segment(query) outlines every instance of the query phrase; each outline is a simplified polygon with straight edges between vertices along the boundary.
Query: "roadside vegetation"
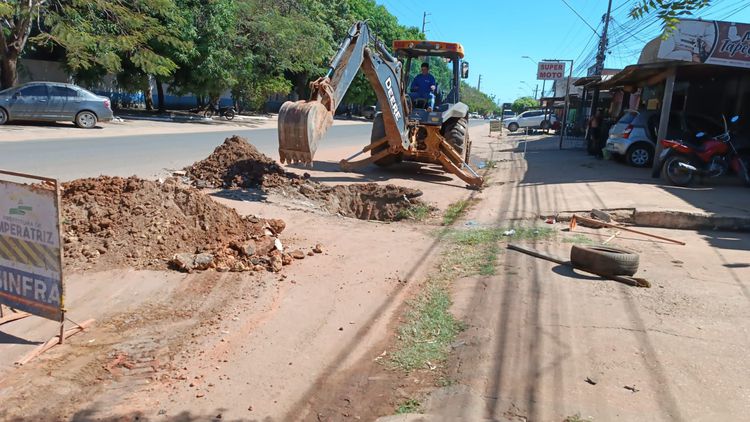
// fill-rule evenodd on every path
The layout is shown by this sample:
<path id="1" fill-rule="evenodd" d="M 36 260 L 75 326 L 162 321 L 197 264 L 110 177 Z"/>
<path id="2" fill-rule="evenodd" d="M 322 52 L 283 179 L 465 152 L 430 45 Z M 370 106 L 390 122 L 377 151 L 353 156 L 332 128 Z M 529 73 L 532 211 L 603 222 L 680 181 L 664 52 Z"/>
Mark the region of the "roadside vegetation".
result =
<path id="1" fill-rule="evenodd" d="M 417 221 L 423 221 L 427 219 L 431 214 L 434 211 L 434 207 L 424 204 L 419 204 L 417 205 L 413 205 L 409 208 L 400 210 L 396 216 L 396 220 L 403 220 L 405 219 Z"/>
<path id="2" fill-rule="evenodd" d="M 118 87 L 129 92 L 143 92 L 147 109 L 154 107 L 152 86 L 156 85 L 158 108 L 163 109 L 163 86 L 168 83 L 171 93 L 181 95 L 190 93 L 202 100 L 216 100 L 224 91 L 231 91 L 233 99 L 247 109 L 261 109 L 268 98 L 277 94 L 284 97 L 294 91 L 301 99 L 308 96 L 308 83 L 324 74 L 331 59 L 353 22 L 366 20 L 378 39 L 389 47 L 395 39 L 425 39 L 419 28 L 400 24 L 395 16 L 374 0 L 311 0 L 289 1 L 261 0 L 160 0 L 18 1 L 0 1 L 0 90 L 14 86 L 18 79 L 19 60 L 27 56 L 61 62 L 77 84 L 92 88 L 114 75 Z M 375 93 L 361 73 L 355 79 L 344 100 L 344 104 L 375 105 Z M 463 83 L 464 101 L 472 111 L 482 114 L 493 113 L 498 107 L 493 98 Z M 450 81 L 451 71 L 444 61 L 434 57 L 431 70 L 438 80 Z"/>
<path id="3" fill-rule="evenodd" d="M 452 225 L 458 218 L 462 216 L 467 209 L 473 204 L 473 199 L 468 199 L 466 200 L 460 200 L 450 204 L 446 210 L 443 217 L 443 225 L 448 226 Z"/>
<path id="4" fill-rule="evenodd" d="M 497 256 L 502 252 L 502 242 L 511 240 L 526 241 L 538 241 L 554 238 L 557 232 L 551 227 L 520 226 L 508 228 L 445 229 L 441 235 L 446 242 L 446 246 L 441 256 L 439 265 L 428 277 L 420 294 L 409 302 L 404 322 L 397 330 L 397 348 L 390 356 L 390 366 L 409 372 L 420 369 L 431 370 L 438 370 L 447 358 L 452 344 L 464 326 L 451 313 L 450 284 L 458 278 L 476 275 L 488 276 L 496 274 Z M 466 209 L 464 205 L 454 209 Z"/>

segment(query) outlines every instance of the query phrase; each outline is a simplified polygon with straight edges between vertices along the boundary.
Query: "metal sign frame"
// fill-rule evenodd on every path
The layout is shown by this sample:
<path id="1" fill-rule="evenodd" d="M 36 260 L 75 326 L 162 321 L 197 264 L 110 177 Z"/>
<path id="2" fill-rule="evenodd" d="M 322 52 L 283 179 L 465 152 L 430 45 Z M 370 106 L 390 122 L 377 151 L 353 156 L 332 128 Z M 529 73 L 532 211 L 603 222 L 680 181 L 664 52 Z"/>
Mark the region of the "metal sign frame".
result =
<path id="1" fill-rule="evenodd" d="M 49 259 L 54 258 L 56 262 L 54 262 L 58 268 L 59 282 L 58 286 L 60 298 L 59 303 L 59 311 L 55 312 L 48 309 L 35 308 L 33 302 L 27 299 L 24 300 L 25 306 L 17 308 L 22 310 L 41 317 L 60 321 L 60 332 L 59 343 L 63 344 L 64 334 L 65 308 L 64 304 L 65 294 L 65 289 L 63 259 L 62 215 L 61 196 L 61 186 L 57 179 L 11 171 L 0 170 L 0 175 L 10 176 L 18 178 L 34 180 L 47 183 L 52 186 L 54 193 L 54 206 L 56 210 L 56 233 L 58 237 L 58 249 L 56 257 L 52 257 L 48 250 L 46 254 L 42 253 L 44 256 L 40 258 L 34 255 L 35 249 L 27 249 L 26 251 L 17 251 L 16 256 L 20 257 L 22 252 L 24 257 L 28 259 L 49 264 Z M 21 187 L 28 187 L 29 185 L 8 180 L 0 180 L 2 182 Z M 19 301 L 13 302 L 11 299 L 4 303 L 10 307 L 18 306 Z M 35 293 L 35 299 L 38 297 Z"/>

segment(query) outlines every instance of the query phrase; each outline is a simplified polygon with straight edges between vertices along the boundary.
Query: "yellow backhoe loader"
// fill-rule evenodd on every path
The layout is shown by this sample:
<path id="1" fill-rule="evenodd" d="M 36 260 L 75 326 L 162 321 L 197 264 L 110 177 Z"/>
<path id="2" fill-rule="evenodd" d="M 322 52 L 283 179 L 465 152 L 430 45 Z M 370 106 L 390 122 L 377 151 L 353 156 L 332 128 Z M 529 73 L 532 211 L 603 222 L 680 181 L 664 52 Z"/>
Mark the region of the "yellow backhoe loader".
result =
<path id="1" fill-rule="evenodd" d="M 471 146 L 468 123 L 469 106 L 460 102 L 460 79 L 468 77 L 468 62 L 463 61 L 464 53 L 461 44 L 418 40 L 394 40 L 395 57 L 373 35 L 365 22 L 358 22 L 352 26 L 331 63 L 327 74 L 312 83 L 310 101 L 285 102 L 281 108 L 278 121 L 280 162 L 311 164 L 320 139 L 332 125 L 334 113 L 360 67 L 376 93 L 382 111 L 375 115 L 371 136 L 371 143 L 352 156 L 339 162 L 343 171 L 373 163 L 384 167 L 403 160 L 440 164 L 448 172 L 455 174 L 471 187 L 480 187 L 484 181 L 469 164 Z M 409 80 L 409 72 L 402 72 L 402 65 L 411 70 L 411 62 L 424 57 L 440 57 L 452 63 L 451 85 L 444 94 L 439 86 L 434 89 L 435 100 L 433 109 L 424 98 L 413 98 L 405 93 Z M 369 158 L 352 161 L 361 154 L 370 152 Z"/>

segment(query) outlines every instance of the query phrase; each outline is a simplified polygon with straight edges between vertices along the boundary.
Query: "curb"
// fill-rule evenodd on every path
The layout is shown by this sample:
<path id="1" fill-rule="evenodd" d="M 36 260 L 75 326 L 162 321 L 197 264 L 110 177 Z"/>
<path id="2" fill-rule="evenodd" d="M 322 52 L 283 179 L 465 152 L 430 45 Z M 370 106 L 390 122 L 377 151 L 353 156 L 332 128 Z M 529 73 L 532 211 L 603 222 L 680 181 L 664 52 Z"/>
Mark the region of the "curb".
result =
<path id="1" fill-rule="evenodd" d="M 715 214 L 704 212 L 693 212 L 674 210 L 640 210 L 632 208 L 601 209 L 610 214 L 615 221 L 645 227 L 685 230 L 705 230 L 728 231 L 750 232 L 750 215 L 733 215 Z M 540 216 L 545 219 L 553 217 L 558 221 L 569 222 L 574 214 L 589 216 L 592 210 L 581 210 L 579 211 L 565 211 L 556 215 Z"/>

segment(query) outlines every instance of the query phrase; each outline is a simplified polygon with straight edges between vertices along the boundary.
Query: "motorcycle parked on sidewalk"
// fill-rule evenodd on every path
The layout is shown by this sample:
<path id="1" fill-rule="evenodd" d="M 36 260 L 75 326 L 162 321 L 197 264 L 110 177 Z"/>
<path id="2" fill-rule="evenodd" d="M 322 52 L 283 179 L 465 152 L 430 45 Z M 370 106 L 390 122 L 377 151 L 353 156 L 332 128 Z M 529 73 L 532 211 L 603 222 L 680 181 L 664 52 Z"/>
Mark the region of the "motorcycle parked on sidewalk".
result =
<path id="1" fill-rule="evenodd" d="M 731 173 L 738 175 L 742 179 L 746 186 L 750 186 L 750 151 L 738 151 L 733 143 L 726 119 L 723 115 L 724 132 L 701 143 L 678 140 L 661 140 L 661 144 L 664 148 L 659 157 L 662 176 L 673 185 L 682 186 L 689 186 L 697 176 L 711 178 L 718 177 Z M 695 135 L 699 141 L 705 137 L 705 133 L 700 132 Z M 735 116 L 730 119 L 730 123 L 735 123 L 739 120 L 739 116 Z"/>
<path id="2" fill-rule="evenodd" d="M 219 107 L 214 104 L 209 104 L 207 108 L 204 112 L 204 117 L 209 118 L 213 117 L 214 115 L 218 115 L 225 118 L 227 120 L 231 120 L 235 118 L 236 112 L 233 106 L 225 107 Z"/>

